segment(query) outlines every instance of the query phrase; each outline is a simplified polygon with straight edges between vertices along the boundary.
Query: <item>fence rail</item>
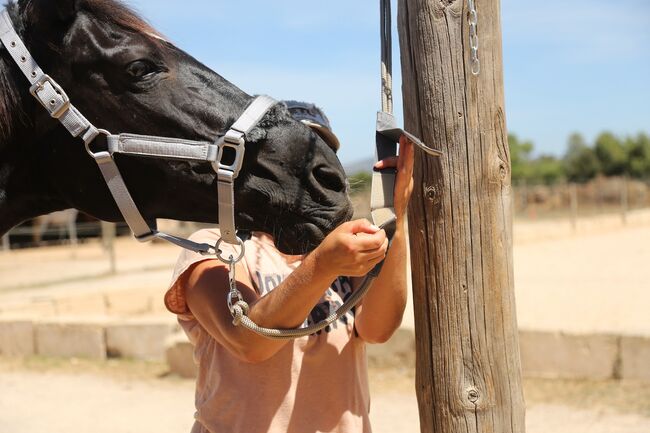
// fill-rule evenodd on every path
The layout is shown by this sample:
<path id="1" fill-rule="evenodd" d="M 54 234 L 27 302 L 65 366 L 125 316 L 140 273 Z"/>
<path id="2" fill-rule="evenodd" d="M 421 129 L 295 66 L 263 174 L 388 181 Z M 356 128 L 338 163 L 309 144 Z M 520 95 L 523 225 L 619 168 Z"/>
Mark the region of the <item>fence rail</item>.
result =
<path id="1" fill-rule="evenodd" d="M 513 207 L 515 218 L 529 220 L 556 218 L 570 218 L 573 225 L 578 218 L 617 213 L 621 215 L 621 219 L 626 222 L 628 211 L 650 207 L 650 185 L 646 182 L 619 177 L 617 178 L 600 178 L 584 184 L 567 183 L 550 186 L 542 185 L 516 185 L 513 189 L 514 200 Z"/>

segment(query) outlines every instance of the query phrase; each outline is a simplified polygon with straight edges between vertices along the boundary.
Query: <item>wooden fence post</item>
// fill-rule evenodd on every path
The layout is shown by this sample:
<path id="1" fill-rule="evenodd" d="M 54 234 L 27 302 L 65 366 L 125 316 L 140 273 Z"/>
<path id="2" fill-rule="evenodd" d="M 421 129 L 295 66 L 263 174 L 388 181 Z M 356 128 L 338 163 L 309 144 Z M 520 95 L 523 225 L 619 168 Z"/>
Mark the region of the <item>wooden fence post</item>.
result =
<path id="1" fill-rule="evenodd" d="M 104 250 L 108 256 L 109 262 L 109 274 L 116 274 L 117 271 L 116 266 L 115 241 L 116 233 L 116 225 L 112 223 L 101 221 L 102 245 Z"/>
<path id="2" fill-rule="evenodd" d="M 514 296 L 512 258 L 512 229 L 510 160 L 504 112 L 500 8 L 499 0 L 477 0 L 480 75 L 470 73 L 468 15 L 468 2 L 459 0 L 399 0 L 399 23 L 402 59 L 405 127 L 445 152 L 444 158 L 430 159 L 418 153 L 415 172 L 415 190 L 409 213 L 411 249 L 419 254 L 412 254 L 412 264 L 417 350 L 416 384 L 422 433 L 490 432 L 503 433 L 524 432 L 524 406 Z"/>
<path id="3" fill-rule="evenodd" d="M 623 225 L 627 225 L 627 214 L 629 210 L 628 184 L 628 179 L 625 175 L 620 179 L 619 186 L 620 184 L 621 194 L 620 206 L 621 210 L 621 217 Z"/>
<path id="4" fill-rule="evenodd" d="M 578 196 L 577 187 L 576 183 L 569 183 L 570 201 L 570 211 L 571 209 L 570 215 L 572 231 L 577 233 L 578 209 Z"/>

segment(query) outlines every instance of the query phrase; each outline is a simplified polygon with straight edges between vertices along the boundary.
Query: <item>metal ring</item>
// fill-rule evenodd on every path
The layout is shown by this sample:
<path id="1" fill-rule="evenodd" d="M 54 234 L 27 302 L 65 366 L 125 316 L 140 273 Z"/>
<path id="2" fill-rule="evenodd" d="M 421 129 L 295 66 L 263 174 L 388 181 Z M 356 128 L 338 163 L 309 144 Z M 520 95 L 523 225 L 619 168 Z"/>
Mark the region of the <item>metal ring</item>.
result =
<path id="1" fill-rule="evenodd" d="M 96 129 L 97 133 L 86 141 L 85 143 L 85 147 L 87 152 L 91 157 L 95 158 L 98 154 L 102 152 L 103 151 L 97 152 L 93 152 L 90 148 L 90 146 L 98 136 L 103 135 L 106 137 L 110 136 L 111 134 L 110 132 L 104 129 Z"/>
<path id="2" fill-rule="evenodd" d="M 237 237 L 236 238 L 238 242 L 238 246 L 242 249 L 239 254 L 234 260 L 232 254 L 229 259 L 225 259 L 222 255 L 221 249 L 218 247 L 224 242 L 224 238 L 220 238 L 215 245 L 216 254 L 215 254 L 218 259 L 227 264 L 234 264 L 239 262 L 244 257 L 245 251 L 244 241 Z"/>

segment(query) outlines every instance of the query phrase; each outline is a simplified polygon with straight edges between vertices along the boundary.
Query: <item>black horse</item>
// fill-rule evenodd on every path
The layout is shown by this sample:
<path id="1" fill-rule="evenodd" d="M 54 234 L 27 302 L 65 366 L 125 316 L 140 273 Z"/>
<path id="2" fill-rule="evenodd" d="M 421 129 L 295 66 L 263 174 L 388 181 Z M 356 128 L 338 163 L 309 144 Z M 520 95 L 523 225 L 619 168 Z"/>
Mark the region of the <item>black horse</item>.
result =
<path id="1" fill-rule="evenodd" d="M 62 85 L 77 108 L 96 126 L 116 133 L 125 132 L 212 141 L 238 118 L 253 98 L 167 41 L 125 6 L 113 0 L 20 0 L 7 5 L 15 27 L 42 68 Z M 240 229 L 264 231 L 273 234 L 280 249 L 287 253 L 303 253 L 316 246 L 329 231 L 352 215 L 344 172 L 335 154 L 319 136 L 292 118 L 284 106 L 278 103 L 249 135 L 243 167 L 235 188 L 236 221 Z M 63 127 L 49 116 L 29 93 L 27 83 L 5 49 L 0 50 L 0 235 L 26 219 L 57 210 L 73 207 L 103 220 L 122 221 L 121 216 L 94 162 L 86 153 L 81 140 L 71 138 Z M 215 174 L 209 164 L 136 158 L 120 155 L 117 161 L 135 201 L 146 219 L 162 218 L 217 223 L 217 192 Z"/>

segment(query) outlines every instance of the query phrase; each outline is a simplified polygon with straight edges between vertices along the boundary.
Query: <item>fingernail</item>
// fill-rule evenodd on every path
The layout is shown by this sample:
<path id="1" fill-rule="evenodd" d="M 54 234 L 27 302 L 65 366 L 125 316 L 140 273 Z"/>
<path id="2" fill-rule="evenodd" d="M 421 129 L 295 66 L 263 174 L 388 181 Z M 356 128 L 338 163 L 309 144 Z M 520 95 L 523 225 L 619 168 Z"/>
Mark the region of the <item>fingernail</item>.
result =
<path id="1" fill-rule="evenodd" d="M 377 226 L 373 224 L 369 227 L 376 231 L 380 231 L 381 229 Z"/>

